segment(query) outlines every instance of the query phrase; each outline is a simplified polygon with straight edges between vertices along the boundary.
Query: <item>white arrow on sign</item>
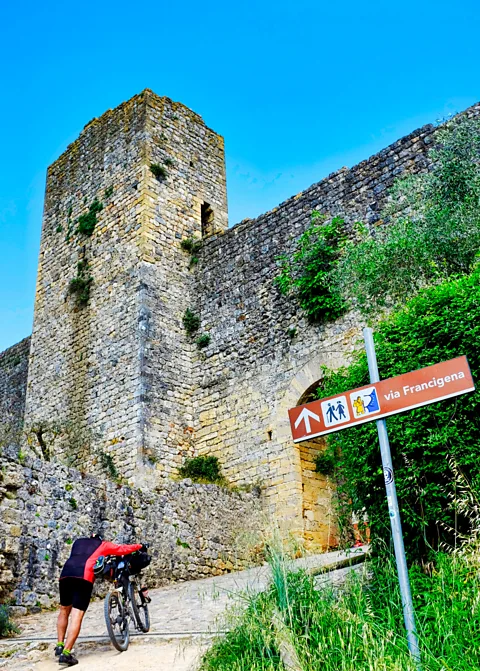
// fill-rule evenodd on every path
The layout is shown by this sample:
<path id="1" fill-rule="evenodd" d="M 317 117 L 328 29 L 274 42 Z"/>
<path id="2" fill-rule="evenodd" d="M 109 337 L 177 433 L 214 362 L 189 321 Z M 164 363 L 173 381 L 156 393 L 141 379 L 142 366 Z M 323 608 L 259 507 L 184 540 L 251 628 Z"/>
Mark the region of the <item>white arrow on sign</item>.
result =
<path id="1" fill-rule="evenodd" d="M 308 409 L 304 408 L 298 417 L 295 423 L 295 428 L 299 428 L 298 427 L 303 420 L 305 424 L 306 433 L 311 433 L 310 418 L 320 421 L 320 417 Z"/>

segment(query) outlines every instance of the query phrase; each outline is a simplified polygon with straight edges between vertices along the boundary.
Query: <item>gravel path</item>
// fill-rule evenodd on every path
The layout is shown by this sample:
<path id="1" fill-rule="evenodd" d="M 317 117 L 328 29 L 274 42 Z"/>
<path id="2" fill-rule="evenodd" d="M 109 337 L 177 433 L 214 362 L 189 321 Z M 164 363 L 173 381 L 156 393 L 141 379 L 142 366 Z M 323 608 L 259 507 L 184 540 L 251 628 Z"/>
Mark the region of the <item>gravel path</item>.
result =
<path id="1" fill-rule="evenodd" d="M 151 590 L 151 631 L 147 635 L 133 636 L 129 650 L 119 654 L 109 645 L 103 614 L 103 600 L 92 603 L 85 617 L 81 635 L 76 647 L 81 662 L 77 667 L 99 671 L 111 671 L 112 667 L 117 671 L 135 669 L 163 671 L 193 671 L 197 666 L 196 662 L 208 643 L 211 633 L 217 631 L 226 608 L 245 591 L 256 592 L 263 590 L 270 580 L 270 568 L 265 565 L 241 572 L 182 583 L 175 583 L 159 589 Z M 38 671 L 59 670 L 58 663 L 49 659 L 55 639 L 56 612 L 45 612 L 21 618 L 19 622 L 22 632 L 18 638 L 0 641 L 0 669 Z M 358 557 L 365 554 L 366 548 L 357 548 L 347 553 L 337 552 L 303 558 L 291 563 L 297 568 L 305 568 L 314 573 L 320 572 L 326 567 L 336 567 L 351 556 Z M 322 577 L 318 582 L 330 581 L 341 582 L 349 569 L 342 568 Z M 15 654 L 8 658 L 1 656 L 15 649 Z"/>

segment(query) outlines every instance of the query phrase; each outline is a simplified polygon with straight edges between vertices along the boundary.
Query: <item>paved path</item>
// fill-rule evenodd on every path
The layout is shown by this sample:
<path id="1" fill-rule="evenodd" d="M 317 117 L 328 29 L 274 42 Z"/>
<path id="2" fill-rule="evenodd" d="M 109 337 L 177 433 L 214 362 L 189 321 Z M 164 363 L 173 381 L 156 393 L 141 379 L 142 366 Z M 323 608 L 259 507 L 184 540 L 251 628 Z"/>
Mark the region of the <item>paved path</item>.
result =
<path id="1" fill-rule="evenodd" d="M 268 564 L 241 572 L 182 583 L 176 583 L 151 591 L 151 631 L 145 636 L 133 636 L 131 646 L 126 653 L 116 653 L 109 644 L 103 614 L 103 600 L 92 603 L 85 617 L 81 636 L 75 648 L 81 657 L 81 668 L 110 671 L 113 662 L 116 670 L 129 669 L 154 669 L 158 671 L 186 671 L 195 668 L 195 661 L 207 645 L 210 635 L 221 627 L 221 616 L 233 598 L 240 598 L 243 592 L 258 592 L 265 588 L 271 578 Z M 50 654 L 55 638 L 56 612 L 45 612 L 39 614 L 23 617 L 19 621 L 22 632 L 18 638 L 0 642 L 0 669 L 34 671 L 46 671 L 59 668 L 55 662 L 45 659 Z M 337 552 L 312 556 L 296 560 L 291 564 L 297 568 L 305 568 L 315 574 L 328 567 L 339 566 L 350 557 L 364 556 L 365 548 L 358 548 L 347 553 Z M 321 577 L 319 581 L 341 581 L 349 568 L 342 568 Z M 21 650 L 7 660 L 1 656 L 9 649 Z M 24 660 L 17 658 L 25 650 Z"/>

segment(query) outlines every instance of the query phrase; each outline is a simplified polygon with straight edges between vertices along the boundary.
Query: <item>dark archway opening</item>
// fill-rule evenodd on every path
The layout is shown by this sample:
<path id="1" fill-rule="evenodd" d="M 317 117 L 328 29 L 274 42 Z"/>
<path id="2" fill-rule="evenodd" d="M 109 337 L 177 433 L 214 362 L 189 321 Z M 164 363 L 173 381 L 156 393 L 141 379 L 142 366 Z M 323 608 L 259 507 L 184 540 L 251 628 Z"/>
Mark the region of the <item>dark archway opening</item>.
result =
<path id="1" fill-rule="evenodd" d="M 201 225 L 202 237 L 205 237 L 214 233 L 214 212 L 212 208 L 209 203 L 204 202 L 201 206 Z"/>
<path id="2" fill-rule="evenodd" d="M 304 441 L 296 445 L 299 449 L 302 480 L 304 540 L 307 548 L 318 551 L 326 551 L 338 545 L 338 528 L 335 510 L 335 484 L 330 476 L 317 472 L 315 462 L 317 456 L 326 450 L 326 440 L 322 436 L 308 441 Z M 322 385 L 322 380 L 318 380 L 307 388 L 298 401 L 297 405 L 302 405 L 315 400 Z"/>

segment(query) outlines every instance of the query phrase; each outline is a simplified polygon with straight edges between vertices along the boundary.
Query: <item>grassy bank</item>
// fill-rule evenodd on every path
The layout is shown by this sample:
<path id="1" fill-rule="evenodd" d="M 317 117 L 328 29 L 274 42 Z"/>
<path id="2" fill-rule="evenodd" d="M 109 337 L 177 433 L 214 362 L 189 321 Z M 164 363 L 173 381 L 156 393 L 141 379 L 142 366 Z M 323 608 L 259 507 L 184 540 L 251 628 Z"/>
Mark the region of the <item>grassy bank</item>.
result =
<path id="1" fill-rule="evenodd" d="M 272 563 L 274 579 L 270 589 L 262 594 L 247 597 L 247 605 L 230 622 L 231 632 L 216 641 L 203 660 L 201 671 L 267 671 L 285 669 L 299 671 L 414 671 L 406 647 L 401 605 L 393 559 L 389 556 L 368 561 L 360 574 L 351 574 L 344 587 L 336 590 L 330 587 L 316 589 L 315 579 L 303 572 L 289 573 L 280 557 L 274 557 Z M 459 555 L 438 554 L 427 572 L 416 566 L 410 571 L 424 671 L 474 671 L 480 668 L 480 613 L 479 566 L 476 553 Z"/>

